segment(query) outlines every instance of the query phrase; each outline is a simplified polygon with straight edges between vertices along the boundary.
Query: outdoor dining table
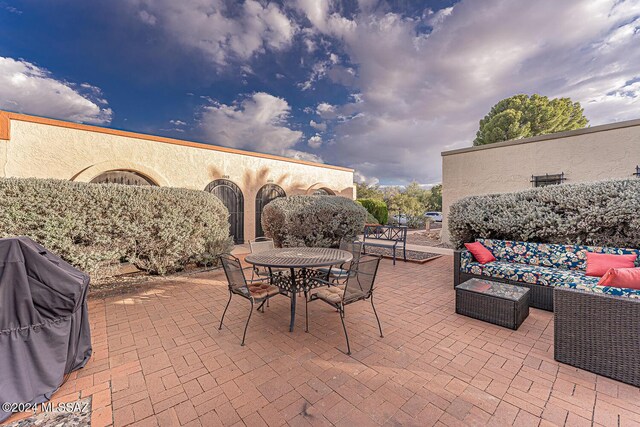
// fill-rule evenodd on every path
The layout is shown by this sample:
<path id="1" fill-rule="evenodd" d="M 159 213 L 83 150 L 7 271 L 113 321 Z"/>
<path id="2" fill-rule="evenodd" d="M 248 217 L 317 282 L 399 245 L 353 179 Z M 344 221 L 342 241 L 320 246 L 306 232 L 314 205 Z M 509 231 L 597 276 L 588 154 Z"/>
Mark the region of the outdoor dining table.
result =
<path id="1" fill-rule="evenodd" d="M 289 293 L 291 298 L 291 309 L 290 332 L 294 329 L 296 306 L 296 297 L 298 292 L 303 291 L 306 297 L 311 287 L 309 279 L 315 277 L 326 277 L 326 271 L 324 274 L 313 269 L 320 267 L 330 267 L 351 261 L 353 257 L 351 253 L 340 249 L 298 247 L 300 248 L 288 248 L 274 249 L 248 255 L 244 258 L 246 262 L 255 266 L 269 268 L 271 284 L 279 287 L 282 292 Z M 281 271 L 274 272 L 273 269 L 289 269 L 289 275 L 285 274 Z"/>

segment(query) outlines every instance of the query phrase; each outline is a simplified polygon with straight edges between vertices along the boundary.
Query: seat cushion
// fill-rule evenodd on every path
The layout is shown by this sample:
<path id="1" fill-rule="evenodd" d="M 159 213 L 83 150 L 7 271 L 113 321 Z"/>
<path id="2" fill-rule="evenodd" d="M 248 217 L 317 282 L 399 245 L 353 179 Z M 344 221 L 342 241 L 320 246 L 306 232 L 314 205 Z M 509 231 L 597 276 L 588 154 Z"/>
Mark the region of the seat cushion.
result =
<path id="1" fill-rule="evenodd" d="M 471 262 L 466 264 L 462 271 L 473 274 L 493 277 L 533 284 L 552 286 L 562 283 L 584 283 L 597 284 L 599 278 L 585 276 L 584 272 L 573 270 L 567 270 L 523 264 L 496 261 L 486 264 L 482 264 L 475 262 Z"/>
<path id="2" fill-rule="evenodd" d="M 312 292 L 312 296 L 323 300 L 333 304 L 337 304 L 341 303 L 344 292 L 344 285 L 338 286 L 332 286 L 320 288 Z"/>
<path id="3" fill-rule="evenodd" d="M 599 277 L 586 276 L 583 271 L 568 270 L 514 263 L 502 262 L 498 261 L 485 264 L 480 264 L 476 262 L 468 261 L 461 267 L 461 271 L 472 274 L 498 278 L 525 283 L 547 286 L 557 286 L 617 296 L 625 296 L 635 298 L 640 298 L 640 290 L 605 286 L 598 286 Z"/>
<path id="4" fill-rule="evenodd" d="M 365 296 L 362 291 L 349 288 L 347 289 L 347 293 L 343 300 L 343 295 L 344 295 L 345 291 L 345 285 L 340 285 L 336 286 L 332 286 L 320 288 L 312 292 L 312 296 L 323 300 L 333 304 L 339 304 L 344 301 L 346 303 L 356 300 L 360 299 Z"/>
<path id="5" fill-rule="evenodd" d="M 330 277 L 336 279 L 345 279 L 347 278 L 349 274 L 349 270 L 340 268 L 331 268 L 330 271 Z M 326 276 L 329 272 L 329 268 L 318 268 L 317 270 Z"/>
<path id="6" fill-rule="evenodd" d="M 264 283 L 256 283 L 248 285 L 251 296 L 255 299 L 262 299 L 270 296 L 277 295 L 280 291 L 278 287 Z"/>
<path id="7" fill-rule="evenodd" d="M 621 255 L 632 254 L 639 255 L 635 265 L 640 267 L 640 249 L 602 247 L 575 245 L 567 245 L 527 242 L 507 241 L 491 239 L 480 239 L 476 241 L 481 243 L 491 251 L 498 261 L 565 269 L 570 270 L 586 270 L 587 252 L 606 254 L 614 254 Z"/>

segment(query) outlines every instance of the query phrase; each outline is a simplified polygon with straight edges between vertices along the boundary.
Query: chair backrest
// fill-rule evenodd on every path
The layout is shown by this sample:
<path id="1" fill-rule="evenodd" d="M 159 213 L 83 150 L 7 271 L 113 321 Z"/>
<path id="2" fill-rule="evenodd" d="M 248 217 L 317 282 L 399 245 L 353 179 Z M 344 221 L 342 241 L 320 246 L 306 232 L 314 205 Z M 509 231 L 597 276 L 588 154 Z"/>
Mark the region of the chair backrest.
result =
<path id="1" fill-rule="evenodd" d="M 377 273 L 381 257 L 377 256 L 364 255 L 360 257 L 357 262 L 352 263 L 350 271 L 345 286 L 343 297 L 343 301 L 347 302 L 351 299 L 361 299 L 368 298 L 372 294 Z"/>
<path id="2" fill-rule="evenodd" d="M 365 225 L 363 236 L 364 240 L 368 239 L 385 240 L 394 241 L 399 242 L 406 243 L 407 231 L 407 226 L 392 226 L 370 225 Z"/>
<path id="3" fill-rule="evenodd" d="M 249 293 L 245 276 L 240 260 L 234 256 L 229 254 L 221 254 L 220 258 L 228 283 L 229 289 L 230 291 L 241 292 L 249 295 Z"/>
<path id="4" fill-rule="evenodd" d="M 249 242 L 251 253 L 258 253 L 273 249 L 275 248 L 273 240 L 264 238 L 259 238 L 254 241 Z"/>
<path id="5" fill-rule="evenodd" d="M 363 243 L 357 241 L 353 242 L 343 241 L 340 244 L 340 249 L 350 252 L 353 256 L 352 261 L 351 259 L 351 264 L 357 263 L 360 258 L 362 251 Z"/>

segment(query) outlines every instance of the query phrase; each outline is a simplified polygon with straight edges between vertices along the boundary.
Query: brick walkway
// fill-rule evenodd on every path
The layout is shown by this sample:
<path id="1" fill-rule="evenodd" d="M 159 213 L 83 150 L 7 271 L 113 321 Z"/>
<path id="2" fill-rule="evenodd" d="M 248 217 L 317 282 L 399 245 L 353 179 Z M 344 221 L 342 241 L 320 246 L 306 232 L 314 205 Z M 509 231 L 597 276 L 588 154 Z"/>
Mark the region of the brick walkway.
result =
<path id="1" fill-rule="evenodd" d="M 236 297 L 231 303 L 222 332 L 216 329 L 228 295 L 221 272 L 205 273 L 179 281 L 163 281 L 143 292 L 123 297 L 90 301 L 94 356 L 85 368 L 73 374 L 53 399 L 67 401 L 93 395 L 93 426 L 156 425 L 214 426 L 219 425 L 337 425 L 351 427 L 373 425 L 593 425 L 640 425 L 639 389 L 554 362 L 552 313 L 534 309 L 517 333 L 455 314 L 452 284 L 452 257 L 444 257 L 423 265 L 383 262 L 379 276 L 376 303 L 386 337 L 380 339 L 369 303 L 357 303 L 346 308 L 353 354 L 351 358 L 342 353 L 345 343 L 338 314 L 327 305 L 317 301 L 310 305 L 310 333 L 304 333 L 304 303 L 300 304 L 296 332 L 288 333 L 289 299 L 276 296 L 265 313 L 254 313 L 244 348 L 239 345 L 249 302 Z"/>

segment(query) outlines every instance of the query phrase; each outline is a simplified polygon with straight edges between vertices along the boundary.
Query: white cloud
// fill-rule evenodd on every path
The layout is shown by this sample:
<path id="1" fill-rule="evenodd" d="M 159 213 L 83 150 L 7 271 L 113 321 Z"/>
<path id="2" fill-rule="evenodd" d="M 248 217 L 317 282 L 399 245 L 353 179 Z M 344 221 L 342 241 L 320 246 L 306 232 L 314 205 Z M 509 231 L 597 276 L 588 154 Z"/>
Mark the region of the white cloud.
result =
<path id="1" fill-rule="evenodd" d="M 310 137 L 308 141 L 308 145 L 313 148 L 317 148 L 321 147 L 323 142 L 322 137 L 318 134 L 313 135 L 315 136 Z"/>
<path id="2" fill-rule="evenodd" d="M 242 100 L 231 105 L 216 103 L 204 107 L 201 114 L 200 127 L 204 135 L 210 142 L 225 146 L 253 150 L 305 160 L 322 162 L 319 156 L 297 150 L 293 147 L 303 138 L 303 132 L 291 129 L 288 125 L 288 120 L 290 113 L 290 107 L 285 100 L 263 92 L 259 92 L 251 95 Z"/>
<path id="3" fill-rule="evenodd" d="M 330 104 L 325 102 L 320 102 L 316 108 L 316 112 L 320 117 L 325 118 L 333 118 L 337 117 L 336 110 L 336 106 Z"/>
<path id="4" fill-rule="evenodd" d="M 298 7 L 307 17 L 318 37 L 329 38 L 342 48 L 341 55 L 358 70 L 351 83 L 336 79 L 357 95 L 359 100 L 340 105 L 320 104 L 315 112 L 325 120 L 335 120 L 335 142 L 326 155 L 328 161 L 345 163 L 354 166 L 367 177 L 379 177 L 383 182 L 402 181 L 437 182 L 441 175 L 440 150 L 471 145 L 480 120 L 498 100 L 519 93 L 538 93 L 552 97 L 567 96 L 581 103 L 592 125 L 640 117 L 640 100 L 637 83 L 640 73 L 640 0 L 570 0 L 559 2 L 554 0 L 524 1 L 486 0 L 482 2 L 463 0 L 454 6 L 416 18 L 388 12 L 385 8 L 375 8 L 369 1 L 366 9 L 350 17 L 341 16 L 334 2 L 325 1 L 297 0 Z M 433 27 L 431 32 L 420 31 L 425 25 Z"/>
<path id="5" fill-rule="evenodd" d="M 446 18 L 452 14 L 453 10 L 453 5 L 452 7 L 444 8 L 439 10 L 435 12 L 433 10 L 429 10 L 428 17 L 426 23 L 434 29 L 441 26 Z"/>
<path id="6" fill-rule="evenodd" d="M 99 124 L 105 124 L 110 122 L 112 117 L 112 110 L 108 107 L 100 89 L 87 83 L 83 83 L 79 85 L 57 79 L 47 70 L 24 60 L 18 60 L 6 57 L 0 57 L 0 109 L 38 115 L 72 121 Z"/>
<path id="7" fill-rule="evenodd" d="M 157 19 L 156 17 L 145 10 L 141 10 L 138 15 L 141 21 L 149 25 L 153 26 L 157 23 Z"/>
<path id="8" fill-rule="evenodd" d="M 323 132 L 327 130 L 327 124 L 323 122 L 317 122 L 313 120 L 311 120 L 309 124 L 310 124 L 310 126 L 319 131 Z"/>
<path id="9" fill-rule="evenodd" d="M 220 0 L 128 0 L 142 21 L 150 25 L 160 28 L 179 43 L 189 48 L 201 51 L 217 65 L 225 65 L 234 58 L 245 60 L 255 55 L 264 53 L 268 50 L 279 51 L 289 46 L 297 29 L 295 24 L 276 3 L 264 3 L 254 0 L 247 0 L 241 4 Z"/>
<path id="10" fill-rule="evenodd" d="M 316 62 L 313 66 L 310 74 L 307 81 L 303 82 L 298 85 L 302 91 L 305 91 L 312 88 L 314 83 L 324 78 L 327 74 L 333 67 L 339 63 L 339 57 L 333 53 L 329 53 L 328 59 Z"/>
<path id="11" fill-rule="evenodd" d="M 175 119 L 177 120 L 170 120 L 169 123 L 174 125 L 177 126 L 185 126 L 187 123 L 181 120 Z"/>

